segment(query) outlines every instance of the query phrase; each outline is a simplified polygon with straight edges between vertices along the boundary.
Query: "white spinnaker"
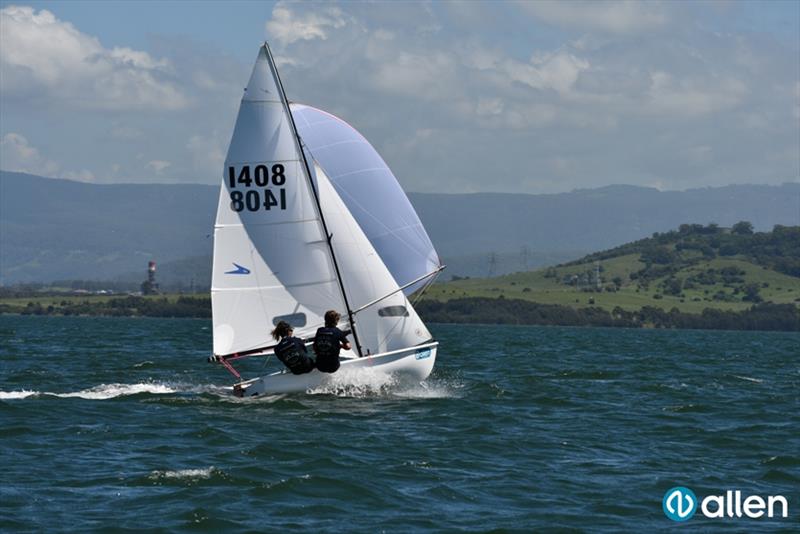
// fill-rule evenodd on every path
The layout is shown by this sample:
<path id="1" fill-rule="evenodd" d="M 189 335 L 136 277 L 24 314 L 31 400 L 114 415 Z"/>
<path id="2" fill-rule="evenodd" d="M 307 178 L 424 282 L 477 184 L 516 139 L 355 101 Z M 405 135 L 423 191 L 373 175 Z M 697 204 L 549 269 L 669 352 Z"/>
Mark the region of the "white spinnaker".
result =
<path id="1" fill-rule="evenodd" d="M 345 310 L 334 267 L 300 154 L 266 49 L 262 46 L 241 104 L 225 164 L 215 227 L 212 284 L 212 301 L 214 354 L 227 354 L 254 349 L 274 343 L 268 335 L 278 317 L 291 316 L 298 336 L 311 336 L 323 322 L 324 312 L 329 309 Z M 247 167 L 251 184 L 247 185 L 238 179 Z M 275 176 L 276 165 L 282 166 L 282 175 Z M 265 172 L 270 182 L 263 186 Z M 231 168 L 234 176 L 232 184 L 230 177 Z"/>
<path id="2" fill-rule="evenodd" d="M 439 258 L 413 207 L 391 171 L 378 153 L 360 133 L 344 121 L 326 112 L 306 105 L 292 104 L 290 108 L 300 135 L 305 145 L 326 174 L 350 212 L 398 283 L 404 285 L 434 271 L 440 266 Z M 425 280 L 406 288 L 405 293 L 409 295 L 429 281 Z"/>
<path id="3" fill-rule="evenodd" d="M 356 314 L 356 328 L 363 353 L 375 354 L 414 346 L 431 340 L 431 335 L 409 302 L 397 283 L 333 186 L 322 168 L 315 162 L 314 170 L 321 205 L 328 229 L 332 236 L 332 243 L 350 306 L 354 309 L 394 292 L 388 297 Z M 396 315 L 402 310 L 402 315 Z"/>

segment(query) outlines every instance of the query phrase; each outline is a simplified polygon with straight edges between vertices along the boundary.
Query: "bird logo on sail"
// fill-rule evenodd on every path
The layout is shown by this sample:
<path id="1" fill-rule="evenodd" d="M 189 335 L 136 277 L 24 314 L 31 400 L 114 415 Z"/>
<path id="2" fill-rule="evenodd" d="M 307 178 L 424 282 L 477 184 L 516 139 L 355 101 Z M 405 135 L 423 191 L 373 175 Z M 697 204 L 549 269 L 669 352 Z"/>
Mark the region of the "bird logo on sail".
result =
<path id="1" fill-rule="evenodd" d="M 234 270 L 225 272 L 225 274 L 244 275 L 250 274 L 251 271 L 245 267 L 242 266 L 236 263 L 232 264 L 237 268 Z"/>

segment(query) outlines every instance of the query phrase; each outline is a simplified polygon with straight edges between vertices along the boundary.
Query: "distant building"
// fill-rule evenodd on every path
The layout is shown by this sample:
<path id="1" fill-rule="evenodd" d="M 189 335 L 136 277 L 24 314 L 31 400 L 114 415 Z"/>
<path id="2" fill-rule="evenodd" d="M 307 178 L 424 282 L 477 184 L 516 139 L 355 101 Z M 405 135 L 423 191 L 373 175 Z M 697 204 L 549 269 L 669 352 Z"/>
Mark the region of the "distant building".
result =
<path id="1" fill-rule="evenodd" d="M 159 294 L 159 286 L 155 279 L 156 265 L 155 261 L 149 261 L 148 264 L 147 280 L 144 281 L 141 285 L 141 293 L 144 295 L 152 295 Z"/>

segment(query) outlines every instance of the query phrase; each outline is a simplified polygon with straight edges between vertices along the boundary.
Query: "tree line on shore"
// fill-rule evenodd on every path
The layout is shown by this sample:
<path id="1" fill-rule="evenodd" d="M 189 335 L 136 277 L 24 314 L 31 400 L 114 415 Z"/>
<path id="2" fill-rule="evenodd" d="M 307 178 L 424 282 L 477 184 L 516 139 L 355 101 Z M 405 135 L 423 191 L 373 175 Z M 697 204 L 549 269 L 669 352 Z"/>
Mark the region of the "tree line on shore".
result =
<path id="1" fill-rule="evenodd" d="M 450 300 L 446 302 L 424 300 L 415 306 L 422 318 L 429 322 L 577 326 L 593 326 L 612 327 L 747 330 L 800 331 L 800 310 L 792 304 L 758 303 L 743 311 L 721 310 L 707 307 L 699 314 L 682 312 L 676 308 L 666 311 L 658 307 L 646 306 L 636 311 L 627 311 L 617 306 L 611 312 L 598 307 L 573 308 L 569 306 L 553 304 L 544 304 L 518 299 L 468 297 Z"/>
<path id="2" fill-rule="evenodd" d="M 172 301 L 166 297 L 158 298 L 147 298 L 135 296 L 125 296 L 127 297 L 111 298 L 103 301 L 86 299 L 80 300 L 65 299 L 59 302 L 46 305 L 32 301 L 19 305 L 0 303 L 0 313 L 16 313 L 26 315 L 102 316 L 133 317 L 166 317 L 211 318 L 211 303 L 209 297 L 192 297 L 182 296 Z"/>
<path id="3" fill-rule="evenodd" d="M 573 308 L 569 306 L 537 303 L 518 299 L 473 297 L 454 299 L 445 302 L 422 300 L 415 308 L 426 322 L 579 326 L 672 328 L 691 329 L 800 331 L 800 310 L 791 304 L 758 303 L 743 311 L 735 311 L 706 308 L 699 314 L 684 313 L 675 308 L 668 311 L 656 307 L 646 306 L 637 311 L 628 311 L 616 306 L 611 312 L 598 307 Z M 175 300 L 129 296 L 101 301 L 64 301 L 46 306 L 33 302 L 18 305 L 0 304 L 0 313 L 17 313 L 25 315 L 101 316 L 128 316 L 211 318 L 211 303 L 208 297 L 180 297 Z"/>

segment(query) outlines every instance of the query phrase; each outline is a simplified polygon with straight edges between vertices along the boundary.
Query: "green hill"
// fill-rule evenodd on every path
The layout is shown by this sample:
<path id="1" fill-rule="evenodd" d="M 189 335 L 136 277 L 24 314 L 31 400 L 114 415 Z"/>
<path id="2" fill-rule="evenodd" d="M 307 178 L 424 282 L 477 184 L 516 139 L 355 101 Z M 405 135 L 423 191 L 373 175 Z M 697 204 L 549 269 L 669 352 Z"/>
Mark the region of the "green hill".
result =
<path id="1" fill-rule="evenodd" d="M 739 223 L 729 230 L 715 226 L 684 225 L 679 229 L 587 256 L 582 260 L 540 270 L 486 279 L 459 279 L 433 285 L 416 307 L 425 321 L 442 322 L 715 329 L 800 331 L 800 227 L 777 226 L 770 232 L 753 233 L 750 223 Z M 44 293 L 26 289 L 0 288 L 0 313 L 84 315 L 135 315 L 207 317 L 210 312 L 210 300 L 205 298 L 157 296 L 152 298 L 86 295 L 69 298 L 57 292 Z"/>
<path id="2" fill-rule="evenodd" d="M 542 304 L 567 306 L 576 309 L 596 307 L 609 312 L 619 309 L 630 312 L 649 307 L 669 311 L 675 309 L 682 313 L 701 314 L 705 309 L 743 311 L 758 303 L 791 304 L 797 307 L 800 302 L 800 226 L 776 226 L 770 232 L 753 232 L 751 224 L 743 221 L 728 229 L 713 225 L 683 225 L 677 230 L 659 234 L 605 251 L 591 254 L 577 261 L 531 272 L 521 272 L 491 279 L 483 278 L 459 279 L 433 285 L 424 295 L 425 300 L 439 303 L 471 298 L 515 299 Z"/>

